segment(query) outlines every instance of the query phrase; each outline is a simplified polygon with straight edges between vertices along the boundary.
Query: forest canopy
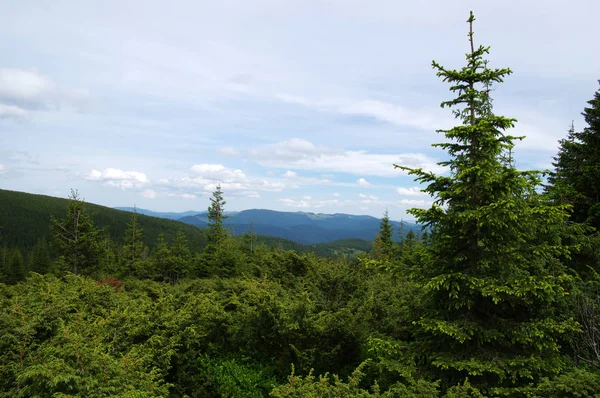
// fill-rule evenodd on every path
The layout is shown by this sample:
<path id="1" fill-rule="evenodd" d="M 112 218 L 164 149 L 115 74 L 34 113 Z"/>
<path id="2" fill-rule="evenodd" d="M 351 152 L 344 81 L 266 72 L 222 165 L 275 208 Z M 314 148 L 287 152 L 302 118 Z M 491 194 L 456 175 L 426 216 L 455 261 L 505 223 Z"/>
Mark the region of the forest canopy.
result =
<path id="1" fill-rule="evenodd" d="M 600 89 L 582 110 L 586 125 L 580 132 L 573 126 L 561 142 L 552 171 L 520 170 L 512 153 L 520 138 L 510 134 L 517 120 L 495 113 L 491 94 L 514 72 L 508 68 L 493 68 L 488 61 L 490 47 L 477 45 L 472 12 L 468 19 L 468 49 L 465 66 L 453 70 L 433 60 L 434 73 L 449 86 L 451 97 L 440 104 L 456 116 L 456 125 L 439 131 L 445 140 L 433 145 L 447 152 L 444 175 L 396 165 L 412 174 L 434 201 L 430 208 L 410 210 L 424 230 L 402 232 L 396 241 L 387 212 L 382 219 L 379 233 L 372 245 L 348 253 L 342 243 L 323 252 L 258 238 L 250 226 L 244 236 L 232 236 L 226 228 L 226 193 L 217 186 L 208 209 L 209 229 L 205 232 L 185 224 L 122 212 L 106 212 L 89 204 L 74 190 L 66 203 L 11 193 L 2 210 L 0 289 L 0 396 L 11 397 L 514 397 L 596 397 L 600 388 L 600 238 Z"/>

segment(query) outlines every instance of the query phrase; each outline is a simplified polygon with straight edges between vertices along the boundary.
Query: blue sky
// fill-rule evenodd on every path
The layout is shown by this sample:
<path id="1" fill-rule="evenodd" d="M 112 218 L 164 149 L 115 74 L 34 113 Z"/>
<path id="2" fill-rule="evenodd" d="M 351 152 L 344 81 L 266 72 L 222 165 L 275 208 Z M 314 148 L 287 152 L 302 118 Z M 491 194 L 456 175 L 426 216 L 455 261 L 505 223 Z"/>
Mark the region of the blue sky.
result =
<path id="1" fill-rule="evenodd" d="M 476 14 L 475 42 L 491 46 L 490 66 L 511 68 L 514 72 L 494 93 L 495 112 L 520 120 L 513 134 L 528 136 L 514 151 L 519 168 L 548 168 L 572 120 L 577 128 L 584 127 L 580 112 L 598 88 L 600 53 L 594 46 L 600 34 L 600 1 L 439 1 L 407 2 L 384 0 L 129 1 L 0 1 L 0 188 L 66 197 L 74 187 L 89 201 L 109 206 L 134 206 L 160 211 L 204 210 L 217 182 L 222 185 L 230 210 L 265 208 L 290 211 L 335 212 L 380 216 L 387 207 L 392 219 L 412 219 L 405 214 L 406 208 L 428 206 L 432 198 L 422 195 L 410 176 L 393 168 L 394 163 L 444 172 L 436 163 L 447 158 L 444 153 L 429 146 L 442 138 L 434 130 L 456 124 L 449 111 L 438 106 L 452 95 L 431 69 L 432 58 L 449 68 L 461 68 L 468 46 L 465 21 L 471 9 Z"/>

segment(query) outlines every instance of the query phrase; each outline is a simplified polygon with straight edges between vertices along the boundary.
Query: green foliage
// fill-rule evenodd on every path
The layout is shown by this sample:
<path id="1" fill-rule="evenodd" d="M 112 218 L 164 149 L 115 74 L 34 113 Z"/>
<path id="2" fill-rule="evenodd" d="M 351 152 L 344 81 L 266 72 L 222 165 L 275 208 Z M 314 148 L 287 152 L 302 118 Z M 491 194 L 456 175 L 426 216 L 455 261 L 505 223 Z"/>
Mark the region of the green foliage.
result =
<path id="1" fill-rule="evenodd" d="M 392 254 L 393 247 L 394 243 L 392 239 L 393 233 L 393 227 L 390 223 L 387 209 L 381 219 L 379 232 L 375 240 L 373 246 L 373 254 L 376 259 L 389 259 Z"/>
<path id="2" fill-rule="evenodd" d="M 224 220 L 228 217 L 224 215 L 224 206 L 226 202 L 223 197 L 223 193 L 220 185 L 218 185 L 210 198 L 211 204 L 208 209 L 208 234 L 207 232 L 208 248 L 209 251 L 216 250 L 228 237 L 227 229 L 223 225 Z"/>
<path id="3" fill-rule="evenodd" d="M 149 268 L 149 264 L 147 250 L 144 246 L 142 239 L 142 229 L 139 225 L 137 213 L 133 212 L 131 216 L 130 221 L 127 226 L 124 239 L 123 254 L 126 275 L 132 275 L 138 277 L 147 277 L 152 274 L 152 270 Z"/>
<path id="4" fill-rule="evenodd" d="M 424 308 L 416 326 L 416 344 L 425 367 L 442 379 L 444 388 L 462 383 L 468 378 L 472 385 L 484 392 L 500 387 L 503 394 L 546 375 L 556 374 L 562 366 L 558 343 L 561 336 L 576 330 L 578 325 L 567 315 L 556 313 L 569 291 L 572 278 L 566 274 L 558 260 L 559 256 L 568 255 L 567 249 L 561 245 L 559 233 L 568 216 L 564 206 L 554 206 L 540 197 L 536 190 L 540 183 L 539 172 L 518 170 L 506 160 L 516 138 L 505 133 L 516 120 L 492 114 L 488 87 L 493 83 L 501 83 L 511 69 L 490 69 L 484 59 L 490 48 L 474 46 L 472 24 L 475 19 L 472 13 L 469 19 L 471 51 L 466 55 L 467 65 L 460 70 L 449 70 L 434 61 L 433 65 L 438 75 L 451 84 L 450 91 L 458 93 L 456 98 L 442 103 L 442 107 L 455 107 L 454 114 L 463 123 L 449 130 L 442 130 L 449 142 L 435 145 L 448 151 L 452 159 L 439 164 L 449 168 L 450 176 L 438 176 L 420 169 L 406 169 L 417 177 L 417 181 L 428 184 L 425 190 L 437 199 L 431 209 L 411 209 L 419 222 L 431 228 L 430 243 L 426 245 L 421 274 L 415 274 L 425 290 Z"/>
<path id="5" fill-rule="evenodd" d="M 101 233 L 96 227 L 92 219 L 86 211 L 84 201 L 79 195 L 77 191 L 72 191 L 71 194 L 66 217 L 60 220 L 53 217 L 51 219 L 51 228 L 54 246 L 59 254 L 59 263 L 61 268 L 76 274 L 81 273 L 91 273 L 97 269 L 102 256 Z"/>
<path id="6" fill-rule="evenodd" d="M 594 98 L 588 101 L 589 107 L 584 108 L 583 115 L 587 125 L 581 132 L 576 132 L 572 125 L 567 138 L 560 141 L 560 147 L 554 163 L 555 170 L 548 179 L 551 186 L 547 189 L 555 199 L 563 203 L 567 203 L 573 206 L 572 220 L 579 223 L 586 223 L 593 226 L 596 230 L 600 230 L 600 89 L 594 94 Z"/>
<path id="7" fill-rule="evenodd" d="M 50 217 L 64 218 L 65 210 L 69 205 L 69 200 L 47 196 L 4 190 L 0 190 L 0 242 L 10 248 L 18 247 L 24 252 L 31 250 L 43 236 L 48 241 L 50 241 Z M 181 228 L 189 239 L 190 248 L 196 252 L 200 251 L 206 244 L 205 232 L 193 226 L 170 220 L 158 218 L 137 214 L 139 225 L 144 231 L 142 239 L 145 246 L 153 247 L 160 233 L 170 242 Z M 108 237 L 113 241 L 122 241 L 124 235 L 131 217 L 131 213 L 94 204 L 86 203 L 85 208 L 96 226 L 106 231 Z"/>

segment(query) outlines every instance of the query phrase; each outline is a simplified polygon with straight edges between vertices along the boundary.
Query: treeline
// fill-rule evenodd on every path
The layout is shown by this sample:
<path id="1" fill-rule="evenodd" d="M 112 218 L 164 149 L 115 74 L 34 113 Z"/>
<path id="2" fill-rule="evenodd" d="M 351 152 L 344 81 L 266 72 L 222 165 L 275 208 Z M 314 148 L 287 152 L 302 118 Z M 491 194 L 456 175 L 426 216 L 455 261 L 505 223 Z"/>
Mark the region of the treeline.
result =
<path id="1" fill-rule="evenodd" d="M 600 89 L 583 112 L 587 126 L 581 131 L 572 130 L 562 142 L 546 187 L 542 185 L 543 173 L 516 169 L 513 157 L 514 137 L 508 134 L 516 120 L 495 114 L 490 93 L 512 71 L 490 68 L 486 59 L 490 48 L 474 46 L 471 14 L 468 22 L 470 47 L 466 66 L 456 71 L 433 63 L 439 77 L 449 82 L 456 97 L 441 104 L 453 108 L 460 124 L 443 132 L 448 141 L 437 145 L 448 151 L 447 175 L 406 168 L 435 200 L 431 208 L 410 210 L 428 233 L 394 242 L 389 221 L 385 215 L 371 254 L 331 259 L 256 246 L 252 231 L 236 240 L 223 228 L 225 202 L 220 188 L 212 195 L 205 249 L 195 254 L 186 249 L 182 234 L 147 248 L 137 214 L 131 216 L 118 250 L 106 251 L 101 234 L 76 193 L 72 195 L 66 216 L 52 219 L 52 244 L 57 255 L 48 274 L 33 273 L 19 284 L 0 284 L 0 391 L 4 396 L 167 397 L 508 397 L 598 397 L 600 389 L 600 220 Z"/>

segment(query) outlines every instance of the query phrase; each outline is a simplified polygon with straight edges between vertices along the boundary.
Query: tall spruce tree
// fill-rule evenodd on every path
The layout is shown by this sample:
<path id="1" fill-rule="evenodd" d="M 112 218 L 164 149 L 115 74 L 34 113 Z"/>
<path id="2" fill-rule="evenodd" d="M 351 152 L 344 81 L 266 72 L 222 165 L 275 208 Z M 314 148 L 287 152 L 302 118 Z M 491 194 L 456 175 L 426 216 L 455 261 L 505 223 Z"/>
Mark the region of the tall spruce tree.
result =
<path id="1" fill-rule="evenodd" d="M 123 250 L 124 254 L 123 259 L 125 263 L 125 273 L 129 275 L 133 275 L 137 277 L 148 276 L 150 271 L 147 266 L 144 256 L 144 245 L 142 239 L 142 229 L 139 224 L 138 215 L 134 206 L 134 211 L 131 216 L 125 233 Z"/>
<path id="2" fill-rule="evenodd" d="M 228 234 L 227 230 L 224 226 L 224 221 L 227 217 L 224 213 L 224 207 L 226 203 L 223 197 L 223 193 L 220 185 L 218 185 L 210 198 L 211 204 L 208 209 L 208 221 L 209 219 L 208 227 L 207 242 L 208 244 L 206 248 L 213 251 L 226 241 Z"/>
<path id="3" fill-rule="evenodd" d="M 436 199 L 430 209 L 410 209 L 421 224 L 430 227 L 431 235 L 424 249 L 424 267 L 413 275 L 425 290 L 426 298 L 422 314 L 415 324 L 416 342 L 414 346 L 417 360 L 447 387 L 462 383 L 467 379 L 484 393 L 492 396 L 518 394 L 544 376 L 554 375 L 562 366 L 558 343 L 561 335 L 577 327 L 571 319 L 563 319 L 556 309 L 568 292 L 570 280 L 557 258 L 566 251 L 559 238 L 558 229 L 565 223 L 568 216 L 564 206 L 554 206 L 543 200 L 536 190 L 541 182 L 539 171 L 518 171 L 507 158 L 517 137 L 505 134 L 517 120 L 496 115 L 491 110 L 490 85 L 503 83 L 504 77 L 512 73 L 510 69 L 490 69 L 484 57 L 489 53 L 489 47 L 475 46 L 472 29 L 475 19 L 472 12 L 468 20 L 470 50 L 466 55 L 467 64 L 459 70 L 447 69 L 433 60 L 433 67 L 444 81 L 451 84 L 450 91 L 457 95 L 454 99 L 442 102 L 441 107 L 450 107 L 461 124 L 448 130 L 440 130 L 449 141 L 434 145 L 448 151 L 450 160 L 439 163 L 449 169 L 449 174 L 439 176 L 423 170 L 397 166 L 416 176 L 416 181 L 428 184 L 425 190 Z"/>
<path id="4" fill-rule="evenodd" d="M 85 210 L 85 202 L 76 191 L 71 190 L 66 218 L 59 220 L 52 216 L 51 219 L 51 227 L 53 243 L 59 254 L 59 263 L 63 269 L 70 271 L 76 274 L 81 273 L 90 273 L 97 271 L 103 251 L 101 243 L 101 231 L 97 229 L 91 217 Z"/>
<path id="5" fill-rule="evenodd" d="M 592 100 L 588 101 L 589 107 L 585 107 L 582 114 L 587 125 L 581 132 L 576 132 L 573 125 L 570 129 L 567 138 L 560 141 L 560 147 L 554 163 L 555 170 L 548 178 L 550 185 L 547 189 L 554 199 L 564 203 L 568 203 L 573 206 L 572 221 L 579 223 L 586 223 L 600 231 L 600 90 L 597 90 Z"/>
<path id="6" fill-rule="evenodd" d="M 377 235 L 373 244 L 373 252 L 375 257 L 379 259 L 387 259 L 391 256 L 394 243 L 393 240 L 393 227 L 391 223 L 390 223 L 388 211 L 386 210 L 380 222 L 380 227 L 378 235 Z"/>

